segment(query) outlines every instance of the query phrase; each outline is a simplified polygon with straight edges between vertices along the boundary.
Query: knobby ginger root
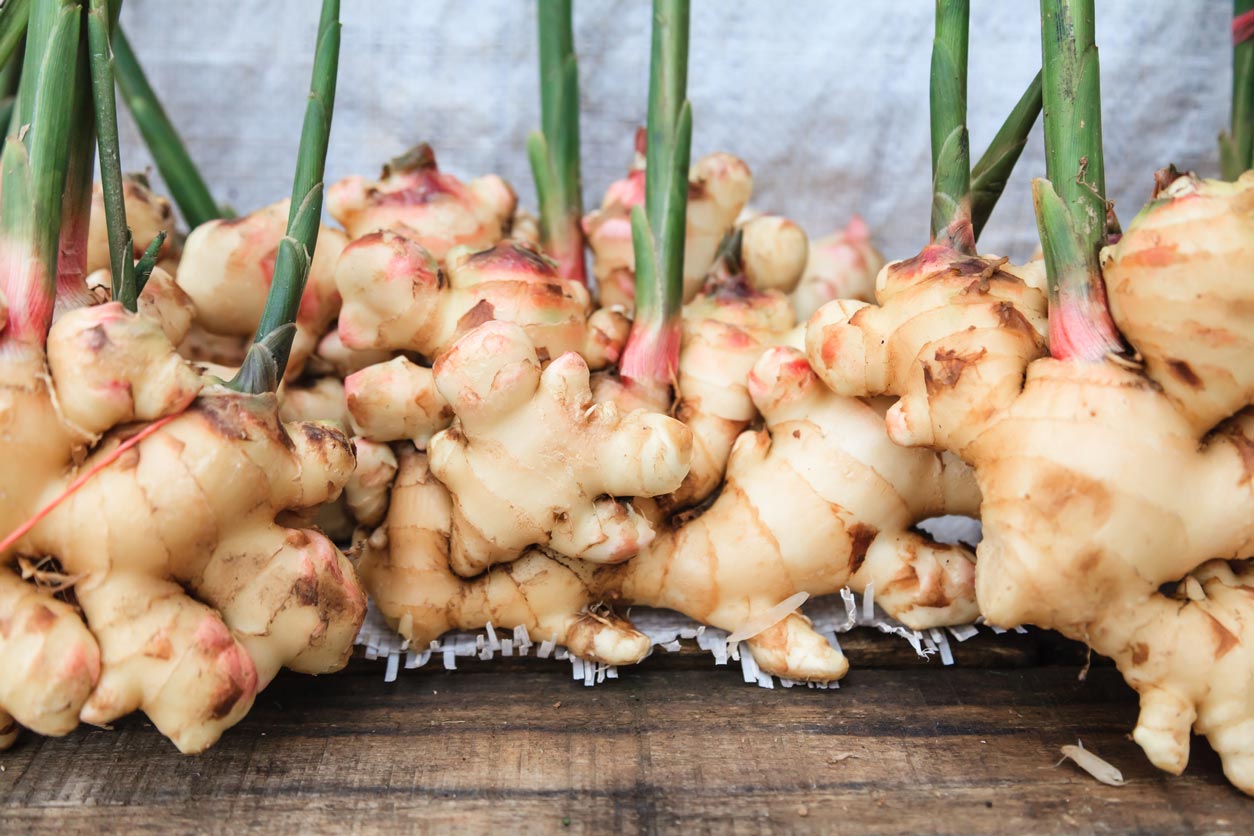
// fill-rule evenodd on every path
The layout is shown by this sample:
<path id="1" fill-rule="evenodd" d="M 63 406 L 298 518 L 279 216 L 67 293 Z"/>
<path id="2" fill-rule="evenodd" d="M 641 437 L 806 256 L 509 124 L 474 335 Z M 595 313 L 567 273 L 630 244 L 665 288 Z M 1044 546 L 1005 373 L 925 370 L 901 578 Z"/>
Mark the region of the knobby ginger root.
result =
<path id="1" fill-rule="evenodd" d="M 432 360 L 448 350 L 459 337 L 487 320 L 506 320 L 522 326 L 545 360 L 567 352 L 579 352 L 593 369 L 616 362 L 630 326 L 623 315 L 605 310 L 592 311 L 589 293 L 581 283 L 560 278 L 554 263 L 523 242 L 505 241 L 480 251 L 460 247 L 448 253 L 446 269 L 441 273 L 434 256 L 414 240 L 393 232 L 379 232 L 355 240 L 345 250 L 336 270 L 336 282 L 344 300 L 337 331 L 343 344 L 353 350 L 383 349 L 414 352 Z"/>
<path id="2" fill-rule="evenodd" d="M 808 249 L 804 233 L 792 222 L 776 216 L 757 216 L 744 223 L 724 244 L 724 251 L 705 281 L 700 293 L 683 308 L 681 347 L 673 412 L 693 432 L 693 457 L 689 472 L 679 490 L 658 498 L 659 508 L 668 513 L 699 504 L 720 485 L 734 440 L 758 415 L 746 388 L 749 372 L 762 353 L 772 345 L 801 345 L 804 336 L 798 331 L 786 295 L 800 278 Z M 597 401 L 615 401 L 622 407 L 668 411 L 671 405 L 640 386 L 632 386 L 618 376 L 600 374 L 594 379 L 593 390 Z"/>
<path id="3" fill-rule="evenodd" d="M 693 457 L 689 474 L 676 492 L 664 498 L 663 506 L 672 510 L 694 506 L 713 493 L 721 483 L 735 439 L 751 424 L 758 414 L 748 390 L 748 374 L 764 351 L 777 344 L 800 346 L 802 336 L 795 327 L 785 296 L 760 292 L 738 285 L 728 293 L 725 285 L 716 290 L 709 289 L 685 308 L 675 414 L 693 433 Z"/>
<path id="4" fill-rule="evenodd" d="M 354 434 L 380 442 L 410 440 L 419 450 L 426 450 L 432 436 L 450 425 L 453 418 L 452 407 L 436 387 L 433 369 L 414 363 L 403 356 L 368 367 L 349 376 L 344 385 L 346 404 Z"/>
<path id="5" fill-rule="evenodd" d="M 1040 261 L 1018 268 L 999 258 L 966 255 L 934 243 L 913 258 L 888 264 L 877 278 L 878 306 L 848 299 L 827 303 L 812 316 L 807 326 L 806 343 L 809 359 L 818 374 L 835 392 L 850 396 L 896 395 L 900 397 L 888 412 L 888 432 L 896 443 L 962 449 L 961 437 L 973 424 L 1002 408 L 1016 397 L 1026 363 L 1046 353 L 1046 296 L 1044 273 Z"/>
<path id="6" fill-rule="evenodd" d="M 42 518 L 0 560 L 0 595 L 10 616 L 0 632 L 0 661 L 8 675 L 0 689 L 0 710 L 41 734 L 66 734 L 79 720 L 104 725 L 139 707 L 184 752 L 200 751 L 241 718 L 281 665 L 312 673 L 335 670 L 347 660 L 366 602 L 345 559 L 321 533 L 276 525 L 277 515 L 329 501 L 349 477 L 354 459 L 343 436 L 318 424 L 279 424 L 273 396 L 249 397 L 221 390 L 201 392 L 201 378 L 176 355 L 160 324 L 111 303 L 68 312 L 51 327 L 46 356 L 39 345 L 9 339 L 0 368 L 0 497 L 0 526 L 8 533 L 36 517 L 80 472 L 94 476 Z M 40 563 L 51 557 L 69 579 L 82 615 L 15 576 L 11 563 L 20 556 Z M 127 423 L 178 415 L 110 464 L 105 461 L 133 430 Z"/>
<path id="7" fill-rule="evenodd" d="M 1248 403 L 1249 355 L 1235 348 L 1250 341 L 1248 280 L 1254 268 L 1254 214 L 1248 178 L 1231 187 L 1188 181 L 1168 190 L 1129 226 L 1120 244 L 1105 251 L 1108 286 L 1124 334 L 1146 360 L 1145 368 L 1119 356 L 1095 360 L 1040 357 L 1022 327 L 1035 313 L 971 322 L 965 299 L 945 290 L 943 275 L 920 275 L 918 284 L 886 300 L 877 332 L 864 325 L 867 341 L 850 338 L 855 319 L 817 315 L 811 324 L 811 356 L 830 360 L 823 373 L 842 391 L 898 394 L 914 400 L 895 437 L 945 447 L 973 465 L 983 497 L 977 579 L 979 606 L 988 623 L 1005 627 L 1029 623 L 1059 631 L 1112 658 L 1142 701 L 1134 737 L 1157 767 L 1178 774 L 1186 765 L 1191 730 L 1207 736 L 1236 787 L 1254 792 L 1254 410 L 1221 416 Z M 934 297 L 955 310 L 932 313 L 928 341 L 909 336 L 921 309 L 892 311 L 908 297 Z M 899 369 L 917 372 L 873 377 L 874 358 L 860 351 L 873 337 L 895 351 Z M 1059 345 L 1076 344 L 1063 332 Z M 1073 321 L 1061 310 L 1057 322 Z"/>
<path id="8" fill-rule="evenodd" d="M 1254 254 L 1254 172 L 1248 172 L 1234 183 L 1201 179 L 1192 174 L 1176 177 L 1162 187 L 1115 244 L 1102 252 L 1112 316 L 1123 334 L 1135 345 L 1145 361 L 1148 374 L 1159 383 L 1200 434 L 1254 400 L 1254 309 L 1249 288 Z"/>
<path id="9" fill-rule="evenodd" d="M 625 412 L 612 402 L 593 403 L 587 363 L 575 352 L 562 354 L 542 369 L 537 353 L 523 329 L 509 322 L 489 322 L 470 332 L 435 362 L 434 383 L 456 417 L 451 427 L 432 436 L 429 446 L 431 470 L 451 492 L 454 503 L 451 560 L 458 574 L 475 575 L 495 563 L 516 559 L 529 545 L 539 544 L 565 556 L 599 562 L 614 562 L 628 558 L 652 540 L 655 532 L 647 519 L 618 497 L 650 497 L 675 491 L 687 473 L 691 454 L 691 434 L 677 419 L 641 410 Z"/>
<path id="10" fill-rule="evenodd" d="M 718 252 L 719 245 L 730 231 L 752 193 L 752 175 L 744 161 L 729 154 L 717 153 L 702 158 L 695 163 L 690 172 L 683 276 L 685 301 L 691 300 L 698 292 Z M 632 207 L 644 204 L 645 182 L 643 147 L 638 147 L 636 165 L 628 177 L 612 184 L 604 197 L 601 207 L 584 218 L 583 225 L 588 243 L 594 254 L 593 271 L 599 285 L 600 303 L 605 308 L 616 306 L 631 310 L 634 298 L 634 256 L 630 218 Z"/>
<path id="11" fill-rule="evenodd" d="M 710 625 L 733 632 L 801 590 L 816 596 L 875 580 L 877 601 L 908 623 L 918 628 L 969 621 L 975 616 L 971 555 L 960 547 L 938 545 L 910 529 L 915 521 L 941 513 L 970 513 L 979 502 L 970 471 L 953 457 L 897 447 L 885 435 L 881 408 L 828 392 L 796 350 L 776 347 L 757 363 L 748 387 L 767 424 L 764 431 L 743 433 L 735 445 L 722 493 L 703 514 L 661 534 L 630 561 L 598 566 L 537 549 L 469 580 L 456 575 L 449 560 L 454 502 L 418 451 L 403 452 L 387 524 L 359 543 L 362 578 L 388 621 L 420 648 L 450 629 L 524 626 L 535 640 L 556 640 L 578 656 L 612 664 L 631 664 L 648 653 L 648 640 L 610 610 L 610 604 L 669 607 Z M 792 679 L 830 681 L 843 676 L 848 662 L 795 612 L 747 641 L 760 665 L 767 672 Z"/>
<path id="12" fill-rule="evenodd" d="M 290 201 L 286 199 L 242 217 L 212 221 L 199 226 L 187 237 L 176 280 L 194 302 L 196 326 L 214 336 L 237 340 L 252 338 L 259 323 L 272 279 L 278 245 L 285 234 Z M 317 344 L 339 312 L 340 300 L 334 281 L 334 269 L 347 240 L 340 231 L 323 226 L 321 230 L 296 319 L 296 330 L 285 379 L 296 380 Z"/>
<path id="13" fill-rule="evenodd" d="M 333 327 L 319 342 L 307 366 L 307 371 L 316 375 L 334 376 L 342 380 L 354 373 L 372 365 L 385 362 L 393 358 L 394 352 L 384 349 L 357 350 L 351 349 L 344 345 L 339 334 L 338 327 Z"/>
<path id="14" fill-rule="evenodd" d="M 810 242 L 808 258 L 803 276 L 790 297 L 798 320 L 805 321 L 824 304 L 839 299 L 875 302 L 875 279 L 885 263 L 884 259 L 871 242 L 870 230 L 860 217 L 854 216 L 843 230 Z"/>
<path id="15" fill-rule="evenodd" d="M 501 240 L 516 206 L 516 198 L 508 183 L 493 174 L 464 183 L 453 175 L 439 171 L 431 147 L 424 143 L 386 165 L 379 180 L 372 183 L 359 176 L 347 177 L 332 185 L 327 192 L 327 210 L 347 231 L 350 239 L 354 240 L 385 230 L 400 234 L 420 245 L 441 264 L 454 247 L 464 246 L 478 251 Z"/>

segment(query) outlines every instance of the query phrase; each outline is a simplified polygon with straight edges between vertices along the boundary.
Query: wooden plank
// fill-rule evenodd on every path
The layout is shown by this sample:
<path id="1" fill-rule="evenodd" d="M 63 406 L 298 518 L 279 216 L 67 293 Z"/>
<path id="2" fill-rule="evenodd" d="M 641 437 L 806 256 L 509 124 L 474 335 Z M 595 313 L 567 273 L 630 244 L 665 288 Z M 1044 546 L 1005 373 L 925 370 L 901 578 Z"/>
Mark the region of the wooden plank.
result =
<path id="1" fill-rule="evenodd" d="M 681 832 L 1049 833 L 1186 831 L 1237 832 L 1247 824 L 1254 803 L 1225 784 L 1213 754 L 1199 741 L 1190 771 L 1180 779 L 1156 772 L 1126 737 L 1137 713 L 1134 697 L 1111 668 L 1096 669 L 1081 683 L 1075 667 L 982 670 L 938 667 L 852 671 L 841 690 L 766 690 L 742 684 L 737 670 L 672 670 L 649 661 L 605 685 L 587 689 L 551 667 L 501 672 L 485 665 L 452 673 L 433 668 L 405 673 L 391 686 L 380 682 L 379 667 L 355 665 L 349 673 L 317 681 L 285 674 L 261 696 L 250 717 L 203 757 L 181 757 L 141 719 L 127 719 L 115 731 L 83 730 L 59 741 L 26 737 L 14 751 L 0 755 L 0 822 L 14 830 L 164 832 L 193 828 L 214 832 L 356 832 L 420 826 L 433 832 Z M 1059 746 L 1079 739 L 1121 768 L 1132 783 L 1119 789 L 1102 786 L 1069 764 L 1055 767 Z"/>

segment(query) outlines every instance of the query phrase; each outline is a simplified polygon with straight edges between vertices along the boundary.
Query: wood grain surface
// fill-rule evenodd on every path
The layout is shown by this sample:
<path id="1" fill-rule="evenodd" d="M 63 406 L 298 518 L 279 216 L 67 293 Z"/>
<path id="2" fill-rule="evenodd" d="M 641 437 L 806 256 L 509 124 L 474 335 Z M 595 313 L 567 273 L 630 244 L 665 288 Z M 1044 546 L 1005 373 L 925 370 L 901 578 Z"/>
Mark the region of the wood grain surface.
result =
<path id="1" fill-rule="evenodd" d="M 417 832 L 584 833 L 1248 833 L 1254 821 L 1254 803 L 1226 785 L 1213 752 L 1199 740 L 1186 776 L 1175 778 L 1154 771 L 1127 736 L 1136 715 L 1135 697 L 1111 667 L 1095 666 L 1081 682 L 1068 650 L 1030 636 L 959 647 L 958 660 L 987 667 L 944 667 L 899 655 L 897 640 L 865 632 L 842 642 L 856 666 L 839 690 L 767 690 L 743 684 L 736 668 L 711 669 L 708 657 L 662 654 L 594 689 L 570 680 L 568 665 L 532 659 L 500 664 L 459 661 L 460 671 L 422 668 L 385 685 L 380 664 L 357 660 L 342 674 L 317 680 L 285 674 L 261 695 L 251 715 L 204 756 L 182 757 L 140 717 L 129 718 L 110 731 L 86 728 L 58 741 L 26 736 L 0 759 L 0 831 L 65 833 L 278 832 L 323 833 Z M 1104 787 L 1069 763 L 1058 766 L 1059 746 L 1079 740 L 1123 770 L 1127 786 Z"/>

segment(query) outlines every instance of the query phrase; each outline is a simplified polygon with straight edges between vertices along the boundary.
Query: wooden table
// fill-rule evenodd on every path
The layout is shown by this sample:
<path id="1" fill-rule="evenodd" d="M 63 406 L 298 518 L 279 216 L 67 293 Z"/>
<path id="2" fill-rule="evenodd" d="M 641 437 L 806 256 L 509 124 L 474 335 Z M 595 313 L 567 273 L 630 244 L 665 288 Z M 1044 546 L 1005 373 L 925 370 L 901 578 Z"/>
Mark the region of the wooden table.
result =
<path id="1" fill-rule="evenodd" d="M 1081 658 L 1074 649 L 1032 636 L 982 636 L 957 647 L 958 667 L 916 661 L 901 641 L 865 631 L 841 638 L 855 667 L 839 690 L 767 690 L 743 684 L 737 669 L 713 668 L 706 654 L 658 654 L 595 689 L 570 681 L 569 665 L 533 659 L 471 664 L 461 659 L 456 673 L 429 666 L 385 685 L 380 664 L 358 660 L 344 674 L 317 680 L 285 674 L 260 697 L 250 716 L 203 757 L 182 757 L 141 718 L 129 718 L 112 731 L 85 729 L 59 741 L 27 737 L 0 758 L 0 830 L 58 832 L 400 832 L 607 833 L 918 833 L 1253 832 L 1254 803 L 1224 783 L 1216 756 L 1198 739 L 1187 775 L 1178 779 L 1156 772 L 1127 737 L 1136 716 L 1135 696 L 1110 667 L 1095 667 L 1080 682 Z M 1127 786 L 1104 787 L 1069 763 L 1056 767 L 1060 746 L 1078 739 L 1123 770 Z"/>

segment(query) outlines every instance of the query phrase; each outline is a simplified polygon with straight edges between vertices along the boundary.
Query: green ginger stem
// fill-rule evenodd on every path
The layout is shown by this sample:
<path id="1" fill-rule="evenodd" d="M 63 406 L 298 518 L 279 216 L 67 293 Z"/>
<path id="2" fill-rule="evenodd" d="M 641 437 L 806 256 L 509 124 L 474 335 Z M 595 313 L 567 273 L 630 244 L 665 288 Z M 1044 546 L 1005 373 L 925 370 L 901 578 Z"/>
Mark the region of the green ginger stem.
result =
<path id="1" fill-rule="evenodd" d="M 1034 181 L 1034 201 L 1050 286 L 1050 351 L 1056 358 L 1095 361 L 1123 348 L 1108 311 L 1098 253 L 1106 241 L 1107 217 L 1102 142 L 1099 59 L 1095 39 L 1094 0 L 1041 0 L 1042 26 L 1043 89 L 1047 178 Z"/>
<path id="2" fill-rule="evenodd" d="M 1221 166 L 1224 179 L 1235 180 L 1244 172 L 1254 168 L 1254 0 L 1234 0 L 1232 32 L 1233 42 L 1233 74 L 1230 130 L 1220 137 Z"/>
<path id="3" fill-rule="evenodd" d="M 537 191 L 543 244 L 546 251 L 557 260 L 562 277 L 586 283 L 583 231 L 580 224 L 583 212 L 580 152 L 578 68 L 574 49 L 571 0 L 538 0 L 538 21 L 542 131 L 533 133 L 528 140 L 528 151 Z"/>
<path id="4" fill-rule="evenodd" d="M 931 222 L 932 240 L 964 253 L 975 253 L 972 222 L 970 146 L 966 123 L 967 101 L 967 77 L 970 0 L 935 0 L 935 30 L 931 61 L 929 102 L 933 191 Z"/>
<path id="5" fill-rule="evenodd" d="M 677 373 L 679 347 L 688 184 L 692 125 L 691 107 L 686 97 L 689 32 L 689 5 L 687 0 L 654 0 L 647 135 L 644 207 L 634 206 L 631 216 L 635 259 L 635 319 L 621 366 L 621 377 L 659 391 L 668 391 Z"/>
<path id="6" fill-rule="evenodd" d="M 977 240 L 1003 192 L 1011 174 L 1026 144 L 1028 136 L 1036 122 L 1042 109 L 1042 74 L 1038 72 L 997 133 L 986 151 L 971 170 L 972 218 L 973 234 Z"/>
<path id="7" fill-rule="evenodd" d="M 0 244 L 26 254 L 19 267 L 0 276 L 0 288 L 10 306 L 2 340 L 42 346 L 51 323 L 57 272 L 63 196 L 70 153 L 77 51 L 81 24 L 81 8 L 77 0 L 32 0 L 20 83 L 15 108 L 15 119 L 25 129 L 7 137 L 0 161 Z"/>
<path id="8" fill-rule="evenodd" d="M 323 180 L 335 98 L 340 44 L 339 0 L 323 0 L 309 96 L 301 136 L 286 234 L 278 248 L 271 285 L 256 336 L 242 366 L 230 385 L 237 390 L 253 394 L 276 390 L 284 375 L 295 331 L 295 320 L 318 239 L 324 192 Z"/>

